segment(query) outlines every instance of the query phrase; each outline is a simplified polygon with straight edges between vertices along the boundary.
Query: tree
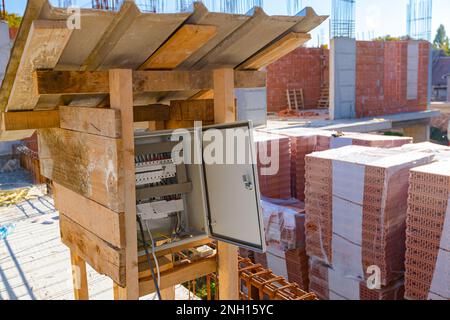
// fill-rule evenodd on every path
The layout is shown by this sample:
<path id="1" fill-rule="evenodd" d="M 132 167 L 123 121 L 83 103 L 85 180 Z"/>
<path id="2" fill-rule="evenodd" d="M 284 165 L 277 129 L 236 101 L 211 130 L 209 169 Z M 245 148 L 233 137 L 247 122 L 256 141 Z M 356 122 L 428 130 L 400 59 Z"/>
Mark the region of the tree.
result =
<path id="1" fill-rule="evenodd" d="M 7 22 L 9 27 L 12 28 L 17 28 L 20 26 L 22 19 L 22 17 L 14 13 L 6 13 L 5 19 Z"/>
<path id="2" fill-rule="evenodd" d="M 450 43 L 449 38 L 446 33 L 445 27 L 441 24 L 438 29 L 437 32 L 435 39 L 433 43 L 433 47 L 438 50 L 443 50 L 446 55 L 450 55 Z"/>

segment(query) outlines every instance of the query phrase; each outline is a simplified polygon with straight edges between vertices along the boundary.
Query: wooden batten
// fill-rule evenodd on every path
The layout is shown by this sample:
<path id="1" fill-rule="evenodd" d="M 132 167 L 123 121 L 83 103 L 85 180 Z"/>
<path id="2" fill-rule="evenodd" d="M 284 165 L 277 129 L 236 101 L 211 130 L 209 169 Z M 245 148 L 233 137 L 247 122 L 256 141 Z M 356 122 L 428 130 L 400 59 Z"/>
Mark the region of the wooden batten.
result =
<path id="1" fill-rule="evenodd" d="M 62 212 L 60 212 L 60 227 L 61 239 L 64 244 L 70 248 L 71 252 L 81 258 L 99 273 L 109 276 L 114 282 L 124 287 L 126 283 L 125 274 L 125 258 L 124 249 L 117 248 L 106 242 L 91 232 L 81 226 L 69 218 Z"/>
<path id="2" fill-rule="evenodd" d="M 4 131 L 0 130 L 0 142 L 7 141 L 16 141 L 25 139 L 30 137 L 34 134 L 36 130 L 26 130 L 8 131 Z"/>
<path id="3" fill-rule="evenodd" d="M 61 128 L 76 131 L 113 138 L 121 138 L 121 130 L 120 111 L 112 109 L 104 108 L 71 107 L 62 106 L 60 110 Z"/>
<path id="4" fill-rule="evenodd" d="M 25 130 L 29 130 L 45 128 L 56 128 L 60 126 L 60 119 L 58 110 L 54 110 L 50 111 L 28 111 L 10 112 L 6 112 L 2 113 L 1 130 L 6 131 Z"/>
<path id="5" fill-rule="evenodd" d="M 296 49 L 311 39 L 310 35 L 306 33 L 298 33 L 293 32 L 289 33 L 279 40 L 265 48 L 257 54 L 242 64 L 239 68 L 241 70 L 259 70 L 262 68 L 267 66 L 272 63 Z"/>
<path id="6" fill-rule="evenodd" d="M 195 262 L 185 265 L 179 266 L 167 271 L 161 273 L 161 290 L 189 281 L 208 275 L 217 271 L 216 257 L 212 257 Z M 154 283 L 151 277 L 140 279 L 139 286 L 139 295 L 144 296 L 149 294 L 155 292 L 155 288 Z"/>
<path id="7" fill-rule="evenodd" d="M 38 102 L 38 97 L 33 88 L 32 72 L 36 69 L 51 69 L 55 68 L 62 53 L 73 31 L 67 28 L 66 21 L 37 20 L 32 23 L 29 35 L 23 51 L 27 54 L 22 55 L 15 80 L 12 88 L 7 106 L 7 111 L 16 110 L 32 110 Z M 42 43 L 47 44 L 42 47 Z"/>
<path id="8" fill-rule="evenodd" d="M 84 71 L 50 71 L 38 70 L 33 73 L 35 95 L 71 95 L 94 94 L 108 94 L 110 89 L 109 86 L 109 75 L 107 71 L 96 71 L 92 72 Z M 207 71 L 133 71 L 133 90 L 136 93 L 149 92 L 162 92 L 206 90 L 213 89 L 214 84 L 213 77 L 213 71 L 205 70 Z M 266 73 L 261 71 L 235 71 L 234 79 L 236 88 L 257 88 L 266 86 Z"/>
<path id="9" fill-rule="evenodd" d="M 204 25 L 193 25 L 185 24 L 145 62 L 140 68 L 142 70 L 169 70 L 174 69 L 203 46 L 217 34 L 217 27 Z"/>
<path id="10" fill-rule="evenodd" d="M 39 155 L 41 162 L 41 171 L 42 175 L 55 182 L 116 212 L 124 212 L 124 191 L 122 171 L 122 161 L 119 151 L 123 142 L 119 139 L 114 139 L 91 134 L 56 128 L 52 129 L 40 129 L 38 133 Z"/>
<path id="11" fill-rule="evenodd" d="M 124 231 L 124 214 L 115 212 L 93 201 L 86 198 L 59 184 L 54 181 L 53 186 L 55 208 L 73 221 L 103 240 L 118 248 L 124 248 L 125 244 Z"/>
<path id="12" fill-rule="evenodd" d="M 195 100 L 210 99 L 214 99 L 214 91 L 212 90 L 202 90 L 190 97 L 189 100 Z"/>

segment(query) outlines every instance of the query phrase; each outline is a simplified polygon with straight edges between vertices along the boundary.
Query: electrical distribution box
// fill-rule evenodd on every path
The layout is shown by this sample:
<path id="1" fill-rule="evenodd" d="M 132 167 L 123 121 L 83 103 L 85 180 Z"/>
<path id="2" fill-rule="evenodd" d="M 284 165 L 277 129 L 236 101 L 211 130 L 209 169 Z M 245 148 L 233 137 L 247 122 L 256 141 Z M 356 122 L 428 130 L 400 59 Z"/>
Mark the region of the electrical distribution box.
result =
<path id="1" fill-rule="evenodd" d="M 197 128 L 139 134 L 135 138 L 136 185 L 137 213 L 142 222 L 147 244 L 153 245 L 154 251 L 162 250 L 202 239 L 208 237 L 261 252 L 265 251 L 263 218 L 260 206 L 260 198 L 251 121 Z"/>

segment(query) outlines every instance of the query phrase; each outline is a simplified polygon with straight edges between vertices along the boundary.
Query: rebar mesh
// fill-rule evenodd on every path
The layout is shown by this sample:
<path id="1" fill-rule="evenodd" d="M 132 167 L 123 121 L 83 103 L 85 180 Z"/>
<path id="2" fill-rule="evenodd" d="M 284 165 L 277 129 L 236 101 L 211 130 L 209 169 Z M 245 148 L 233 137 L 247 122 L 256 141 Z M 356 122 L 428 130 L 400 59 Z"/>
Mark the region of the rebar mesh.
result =
<path id="1" fill-rule="evenodd" d="M 332 39 L 333 38 L 340 37 L 355 38 L 355 12 L 356 14 L 355 5 L 355 0 L 332 0 L 332 9 L 330 29 Z"/>
<path id="2" fill-rule="evenodd" d="M 407 7 L 407 32 L 409 37 L 413 39 L 420 40 L 424 40 L 431 41 L 432 23 L 432 0 L 409 0 Z"/>

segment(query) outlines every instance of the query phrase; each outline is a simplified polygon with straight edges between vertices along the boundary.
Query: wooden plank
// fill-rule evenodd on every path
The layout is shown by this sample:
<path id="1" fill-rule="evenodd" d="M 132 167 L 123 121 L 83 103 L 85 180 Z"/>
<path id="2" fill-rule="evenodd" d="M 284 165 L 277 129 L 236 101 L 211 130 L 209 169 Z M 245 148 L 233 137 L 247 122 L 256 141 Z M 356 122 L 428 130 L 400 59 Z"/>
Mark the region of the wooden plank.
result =
<path id="1" fill-rule="evenodd" d="M 16 110 L 32 110 L 35 106 L 39 98 L 33 89 L 33 83 L 32 74 L 35 69 L 54 69 L 73 31 L 67 28 L 66 21 L 58 21 L 36 20 L 32 24 L 17 73 L 11 92 L 7 106 L 7 111 Z M 42 43 L 46 44 L 44 47 Z"/>
<path id="2" fill-rule="evenodd" d="M 120 111 L 112 109 L 106 108 L 71 107 L 61 106 L 60 110 L 61 128 L 103 136 L 113 138 L 121 138 L 121 130 Z"/>
<path id="3" fill-rule="evenodd" d="M 180 120 L 203 121 L 214 121 L 214 99 L 209 99 L 207 100 L 175 100 L 171 101 L 170 108 L 170 120 L 175 120 L 182 121 Z"/>
<path id="4" fill-rule="evenodd" d="M 87 230 L 83 228 L 62 213 L 60 213 L 60 223 L 61 239 L 64 244 L 69 247 L 71 251 L 85 261 L 95 270 L 99 273 L 109 276 L 112 280 L 120 285 L 125 285 L 125 254 L 123 249 L 119 249 L 106 242 Z"/>
<path id="5" fill-rule="evenodd" d="M 109 77 L 107 71 L 96 71 L 92 72 L 84 71 L 58 71 L 38 70 L 33 73 L 34 87 L 37 95 L 53 95 L 105 94 L 109 94 Z M 162 92 L 199 90 L 208 90 L 213 89 L 213 72 L 207 70 L 203 71 L 133 71 L 133 90 L 136 93 L 149 92 Z M 265 72 L 257 71 L 236 71 L 235 80 L 235 88 L 252 88 L 265 87 L 266 83 L 266 79 Z"/>
<path id="6" fill-rule="evenodd" d="M 170 110 L 168 105 L 160 104 L 151 104 L 153 105 L 141 106 L 136 106 L 133 108 L 134 122 L 155 121 L 165 121 L 170 119 Z"/>
<path id="7" fill-rule="evenodd" d="M 20 65 L 22 54 L 27 42 L 27 37 L 34 21 L 38 18 L 44 5 L 47 4 L 47 0 L 37 0 L 33 1 L 28 1 L 18 34 L 14 43 L 11 53 L 8 65 L 7 65 L 5 74 L 0 91 L 0 111 L 4 111 L 6 107 L 16 75 Z"/>
<path id="8" fill-rule="evenodd" d="M 113 20 L 109 25 L 106 32 L 103 35 L 82 66 L 82 70 L 94 70 L 100 67 L 110 53 L 135 20 L 140 14 L 139 9 L 133 1 L 124 1 L 116 15 L 115 13 Z"/>
<path id="9" fill-rule="evenodd" d="M 10 112 L 6 112 L 2 113 L 1 129 L 5 131 L 12 130 L 27 130 L 45 128 L 54 128 L 60 126 L 60 119 L 58 110 L 54 110 L 50 111 L 32 111 Z"/>
<path id="10" fill-rule="evenodd" d="M 169 70 L 174 69 L 203 46 L 217 34 L 217 27 L 204 25 L 193 25 L 185 24 L 156 51 L 143 65 L 140 69 L 145 70 L 153 69 L 154 70 Z"/>
<path id="11" fill-rule="evenodd" d="M 160 289 L 163 290 L 169 288 L 178 284 L 193 280 L 206 275 L 216 272 L 216 257 L 212 257 L 206 259 L 200 260 L 193 263 L 175 267 L 173 269 L 161 273 L 161 282 Z M 151 277 L 147 277 L 140 280 L 139 287 L 139 292 L 140 296 L 144 296 L 149 294 L 155 292 L 155 289 L 153 279 Z"/>
<path id="12" fill-rule="evenodd" d="M 122 158 L 118 154 L 122 146 L 121 140 L 57 128 L 51 129 L 40 129 L 38 133 L 39 155 L 41 162 L 41 172 L 43 176 L 64 186 L 81 195 L 97 202 L 116 212 L 124 212 L 124 193 L 123 174 L 120 169 L 122 165 Z"/>
<path id="13" fill-rule="evenodd" d="M 277 41 L 265 48 L 242 64 L 238 69 L 243 70 L 259 70 L 264 67 L 265 67 L 286 55 L 299 47 L 311 39 L 310 35 L 306 33 L 299 33 L 291 32 L 286 35 Z"/>
<path id="14" fill-rule="evenodd" d="M 139 273 L 139 279 L 152 276 L 151 275 L 151 274 L 146 255 L 144 255 L 142 261 L 140 258 L 139 267 L 138 265 Z M 165 272 L 163 271 L 171 270 L 174 266 L 172 260 L 164 256 L 157 258 L 158 260 L 158 264 L 160 272 Z M 155 275 L 157 271 L 152 255 L 149 250 L 150 258 L 150 262 L 151 262 L 154 269 Z"/>
<path id="15" fill-rule="evenodd" d="M 0 142 L 12 141 L 16 141 L 25 139 L 30 137 L 34 134 L 36 130 L 26 130 L 8 131 L 4 131 L 0 130 Z"/>
<path id="16" fill-rule="evenodd" d="M 75 222 L 98 237 L 118 248 L 124 248 L 125 244 L 124 223 L 124 214 L 115 212 L 101 205 L 96 202 L 82 196 L 59 184 L 54 181 L 53 186 L 54 200 L 56 209 Z"/>
<path id="17" fill-rule="evenodd" d="M 188 243 L 165 249 L 157 251 L 155 254 L 158 257 L 175 254 L 180 252 L 181 251 L 190 249 L 205 245 L 211 245 L 211 239 L 206 236 L 205 237 L 205 238 Z M 145 261 L 145 256 L 140 256 L 139 259 L 140 262 Z M 139 249 L 141 252 L 143 249 L 142 245 Z"/>
<path id="18" fill-rule="evenodd" d="M 124 202 L 126 251 L 125 249 L 126 278 L 126 286 L 119 287 L 119 298 L 129 300 L 139 300 L 139 294 L 138 265 L 137 246 L 136 206 L 135 179 L 135 164 L 133 114 L 133 76 L 131 70 L 126 70 L 114 69 L 109 71 L 110 90 L 110 100 L 111 108 L 120 110 L 122 123 L 122 146 L 118 151 L 123 162 L 122 170 L 124 179 L 122 193 Z"/>
<path id="19" fill-rule="evenodd" d="M 234 122 L 236 117 L 236 110 L 234 92 L 234 73 L 233 69 L 218 69 L 214 71 L 214 108 L 215 122 L 219 124 L 224 123 L 230 122 Z"/>
<path id="20" fill-rule="evenodd" d="M 72 275 L 73 279 L 74 292 L 74 296 L 75 300 L 89 300 L 88 282 L 87 279 L 86 264 L 84 260 L 80 258 L 80 257 L 70 250 L 71 256 Z"/>

